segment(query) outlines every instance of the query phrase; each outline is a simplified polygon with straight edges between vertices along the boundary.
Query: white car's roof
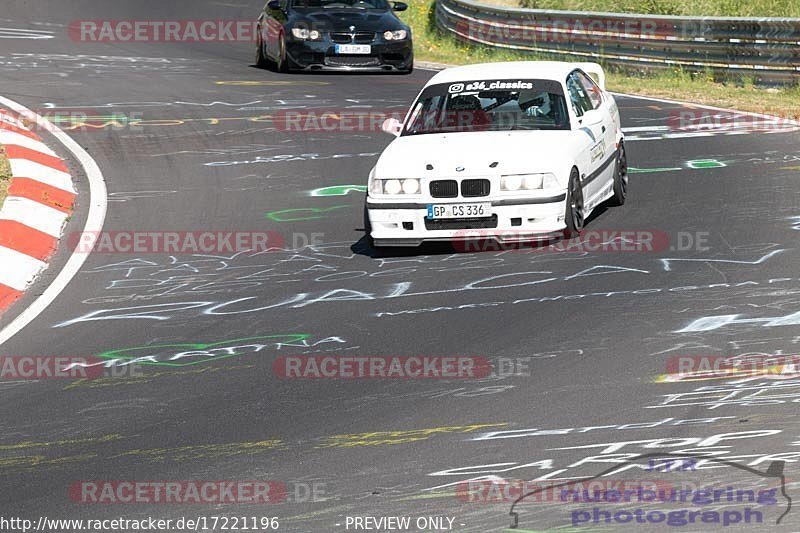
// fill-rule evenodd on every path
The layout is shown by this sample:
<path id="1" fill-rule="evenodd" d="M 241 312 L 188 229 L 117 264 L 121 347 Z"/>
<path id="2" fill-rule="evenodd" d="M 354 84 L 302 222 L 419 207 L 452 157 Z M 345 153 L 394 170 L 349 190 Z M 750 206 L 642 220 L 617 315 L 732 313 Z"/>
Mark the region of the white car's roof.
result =
<path id="1" fill-rule="evenodd" d="M 447 68 L 430 79 L 426 86 L 435 84 L 474 80 L 505 79 L 546 79 L 564 82 L 569 74 L 575 69 L 581 67 L 580 63 L 549 61 L 520 61 L 516 62 L 503 62 L 476 64 Z"/>

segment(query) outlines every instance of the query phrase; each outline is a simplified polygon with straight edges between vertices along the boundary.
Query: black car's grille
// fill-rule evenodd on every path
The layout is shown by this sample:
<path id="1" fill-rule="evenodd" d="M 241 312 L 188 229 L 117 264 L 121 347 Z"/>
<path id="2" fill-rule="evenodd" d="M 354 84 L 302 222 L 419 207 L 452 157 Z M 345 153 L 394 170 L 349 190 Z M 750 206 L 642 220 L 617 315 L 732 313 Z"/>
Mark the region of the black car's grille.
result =
<path id="1" fill-rule="evenodd" d="M 372 43 L 375 39 L 375 34 L 371 32 L 356 32 L 353 39 L 354 43 L 361 44 L 368 44 Z"/>
<path id="2" fill-rule="evenodd" d="M 351 43 L 352 36 L 348 33 L 332 32 L 330 35 L 332 41 L 336 43 L 344 44 Z"/>
<path id="3" fill-rule="evenodd" d="M 357 56 L 346 56 L 329 56 L 325 58 L 325 65 L 337 67 L 359 67 L 376 66 L 380 65 L 380 59 L 376 57 L 364 56 L 363 55 Z"/>
<path id="4" fill-rule="evenodd" d="M 331 32 L 330 35 L 331 40 L 335 43 L 344 44 L 354 43 L 359 44 L 371 44 L 375 39 L 375 33 L 371 32 L 357 32 L 353 33 L 341 32 Z"/>
<path id="5" fill-rule="evenodd" d="M 480 197 L 489 196 L 491 185 L 489 179 L 466 179 L 461 182 L 461 193 L 463 197 Z"/>
<path id="6" fill-rule="evenodd" d="M 429 190 L 432 197 L 437 198 L 454 198 L 458 196 L 458 182 L 455 180 L 436 180 L 430 182 Z"/>
<path id="7" fill-rule="evenodd" d="M 425 218 L 425 224 L 426 230 L 447 230 L 470 229 L 487 229 L 496 228 L 498 223 L 497 215 L 493 215 L 492 217 L 484 218 L 442 219 L 438 219 L 430 220 Z"/>

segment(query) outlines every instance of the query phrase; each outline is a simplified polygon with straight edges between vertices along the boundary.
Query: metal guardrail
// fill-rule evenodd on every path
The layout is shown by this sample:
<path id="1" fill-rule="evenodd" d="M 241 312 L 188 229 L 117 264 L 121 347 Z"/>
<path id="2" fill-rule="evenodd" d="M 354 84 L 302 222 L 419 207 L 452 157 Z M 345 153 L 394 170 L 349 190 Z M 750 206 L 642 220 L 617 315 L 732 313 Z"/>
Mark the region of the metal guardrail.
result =
<path id="1" fill-rule="evenodd" d="M 442 30 L 453 33 L 460 40 L 503 48 L 558 56 L 567 55 L 580 59 L 639 69 L 676 68 L 697 71 L 709 70 L 722 77 L 751 77 L 758 83 L 775 84 L 795 84 L 800 82 L 800 19 L 711 17 L 703 18 L 606 13 L 593 13 L 513 8 L 483 4 L 472 0 L 436 0 L 436 22 Z"/>

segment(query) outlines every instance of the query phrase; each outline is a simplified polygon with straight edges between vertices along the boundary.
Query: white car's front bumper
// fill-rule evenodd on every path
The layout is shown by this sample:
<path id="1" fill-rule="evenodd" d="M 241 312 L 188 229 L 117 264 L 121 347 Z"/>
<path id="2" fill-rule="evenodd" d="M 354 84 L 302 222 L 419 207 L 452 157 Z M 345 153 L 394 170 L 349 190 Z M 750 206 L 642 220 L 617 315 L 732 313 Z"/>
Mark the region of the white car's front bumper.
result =
<path id="1" fill-rule="evenodd" d="M 560 232 L 565 229 L 566 189 L 550 197 L 492 199 L 492 218 L 465 219 L 438 221 L 427 220 L 428 203 L 409 201 L 405 202 L 378 200 L 368 196 L 366 204 L 371 228 L 371 233 L 375 246 L 417 246 L 426 241 L 460 241 L 480 239 L 490 239 L 505 243 L 535 240 Z M 464 199 L 453 202 L 433 201 L 429 203 L 470 203 Z M 471 200 L 486 202 L 490 200 L 476 198 Z"/>

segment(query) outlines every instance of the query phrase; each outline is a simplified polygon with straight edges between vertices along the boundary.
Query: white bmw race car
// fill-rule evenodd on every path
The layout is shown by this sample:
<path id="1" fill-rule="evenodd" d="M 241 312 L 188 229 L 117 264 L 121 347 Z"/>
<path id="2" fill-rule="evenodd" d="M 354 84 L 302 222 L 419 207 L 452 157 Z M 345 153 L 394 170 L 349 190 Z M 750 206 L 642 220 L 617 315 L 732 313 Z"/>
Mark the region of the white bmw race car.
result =
<path id="1" fill-rule="evenodd" d="M 366 208 L 369 220 L 368 230 L 376 246 L 418 246 L 424 241 L 447 241 L 489 238 L 502 242 L 526 241 L 565 231 L 579 232 L 587 216 L 602 202 L 624 203 L 627 191 L 627 164 L 618 108 L 611 94 L 605 90 L 605 76 L 601 66 L 593 63 L 539 62 L 505 62 L 449 68 L 435 75 L 423 88 L 402 123 L 395 119 L 386 119 L 382 129 L 398 137 L 383 152 L 369 176 Z"/>

